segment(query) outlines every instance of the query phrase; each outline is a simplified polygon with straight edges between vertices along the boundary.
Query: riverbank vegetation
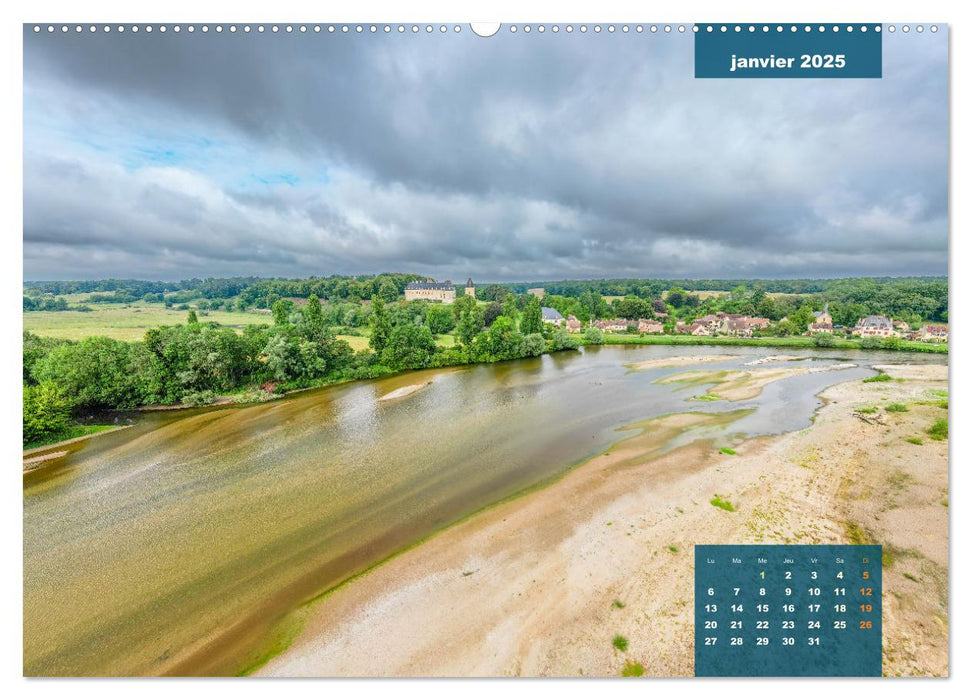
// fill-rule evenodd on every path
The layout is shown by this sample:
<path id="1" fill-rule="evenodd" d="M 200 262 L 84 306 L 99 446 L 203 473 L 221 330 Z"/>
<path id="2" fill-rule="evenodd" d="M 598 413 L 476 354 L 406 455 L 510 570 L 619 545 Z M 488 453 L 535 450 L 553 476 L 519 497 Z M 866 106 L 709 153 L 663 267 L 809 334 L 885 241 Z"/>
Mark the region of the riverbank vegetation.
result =
<path id="1" fill-rule="evenodd" d="M 726 346 L 757 346 L 770 347 L 899 350 L 909 352 L 916 352 L 948 354 L 948 343 L 932 343 L 894 338 L 881 339 L 877 338 L 839 338 L 828 335 L 811 337 L 803 336 L 757 336 L 749 338 L 724 336 L 657 335 L 617 334 L 604 334 L 602 342 L 606 344 L 623 345 L 703 345 Z M 827 342 L 823 343 L 818 342 L 821 337 L 827 338 Z"/>
<path id="2" fill-rule="evenodd" d="M 75 421 L 98 410 L 268 400 L 286 391 L 418 369 L 507 360 L 576 348 L 583 344 L 750 345 L 947 352 L 947 344 L 884 338 L 807 337 L 801 334 L 814 309 L 828 303 L 834 321 L 851 322 L 864 313 L 889 313 L 911 322 L 947 320 L 947 280 L 924 278 L 876 280 L 758 281 L 731 286 L 722 280 L 723 293 L 705 293 L 716 281 L 694 283 L 656 280 L 613 280 L 483 285 L 472 298 L 459 286 L 454 304 L 401 300 L 406 284 L 423 278 L 408 273 L 370 276 L 314 278 L 299 280 L 244 278 L 151 282 L 132 280 L 27 283 L 24 288 L 24 444 L 39 444 L 82 429 Z M 673 335 L 674 323 L 716 312 L 763 315 L 774 323 L 755 337 Z M 575 334 L 544 320 L 542 305 L 586 323 L 593 319 L 648 318 L 663 320 L 664 334 L 606 333 L 592 325 Z"/>
<path id="3" fill-rule="evenodd" d="M 57 439 L 73 426 L 72 419 L 91 411 L 180 404 L 189 407 L 236 400 L 267 400 L 289 390 L 365 378 L 375 378 L 406 370 L 508 360 L 579 347 L 579 338 L 542 321 L 538 298 L 525 299 L 521 313 L 513 294 L 487 327 L 484 306 L 467 296 L 448 306 L 421 301 L 387 303 L 376 294 L 367 305 L 370 329 L 366 347 L 356 351 L 338 335 L 318 298 L 313 295 L 298 309 L 291 299 L 277 299 L 272 309 L 272 323 L 248 324 L 241 332 L 202 320 L 195 309 L 189 308 L 184 324 L 148 329 L 141 341 L 130 342 L 97 335 L 74 342 L 23 333 L 24 444 Z M 453 344 L 444 345 L 435 339 L 451 332 Z"/>

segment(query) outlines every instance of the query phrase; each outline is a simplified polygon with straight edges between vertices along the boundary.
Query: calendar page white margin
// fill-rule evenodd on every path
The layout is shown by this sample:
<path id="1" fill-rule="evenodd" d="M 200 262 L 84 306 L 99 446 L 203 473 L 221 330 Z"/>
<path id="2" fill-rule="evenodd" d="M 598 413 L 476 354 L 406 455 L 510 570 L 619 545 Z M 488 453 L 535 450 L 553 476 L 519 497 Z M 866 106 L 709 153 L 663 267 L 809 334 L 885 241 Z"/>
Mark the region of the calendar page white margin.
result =
<path id="1" fill-rule="evenodd" d="M 538 2 L 503 0 L 458 3 L 440 0 L 384 1 L 336 5 L 298 0 L 212 2 L 173 0 L 135 4 L 116 0 L 56 1 L 8 4 L 3 10 L 3 77 L 5 89 L 3 195 L 7 237 L 2 266 L 3 299 L 17 299 L 22 283 L 22 22 L 300 21 L 373 22 L 437 21 L 463 24 L 470 21 L 680 23 L 696 21 L 833 21 L 936 22 L 950 24 L 952 124 L 971 124 L 969 51 L 964 44 L 971 35 L 965 9 L 941 0 L 865 2 L 818 0 L 810 5 L 751 0 L 734 3 L 699 0 L 690 4 L 670 2 L 636 3 L 617 0 Z M 501 694 L 505 699 L 552 693 L 565 700 L 609 693 L 616 698 L 676 694 L 686 700 L 720 695 L 807 700 L 879 692 L 886 698 L 912 698 L 914 693 L 931 696 L 969 695 L 968 646 L 964 633 L 969 627 L 967 604 L 953 595 L 968 578 L 968 561 L 956 556 L 955 540 L 966 543 L 969 516 L 952 507 L 950 539 L 950 680 L 824 679 L 683 679 L 411 680 L 234 680 L 230 679 L 147 681 L 142 679 L 24 680 L 22 676 L 22 498 L 11 482 L 3 487 L 3 594 L 2 683 L 4 696 L 73 699 L 139 696 L 139 700 L 200 697 L 231 692 L 239 698 L 257 698 L 284 693 L 295 698 L 345 694 L 358 697 L 395 695 L 403 700 L 440 698 L 475 700 Z M 0 306 L 6 342 L 0 345 L 3 363 L 3 454 L 14 455 L 21 450 L 15 424 L 21 414 L 19 373 L 22 311 L 11 302 Z M 951 340 L 950 345 L 951 425 L 968 425 L 963 399 L 969 384 L 960 359 L 968 359 L 963 339 L 971 296 L 967 279 L 958 274 L 950 278 Z M 967 131 L 951 127 L 951 231 L 960 231 L 969 222 L 968 205 L 953 195 L 969 189 Z M 952 467 L 949 479 L 950 502 L 962 504 L 969 479 Z M 967 442 L 959 433 L 949 441 L 951 465 L 967 464 Z M 967 240 L 952 234 L 949 247 L 950 260 L 969 264 Z M 7 480 L 21 479 L 18 471 L 8 464 Z"/>

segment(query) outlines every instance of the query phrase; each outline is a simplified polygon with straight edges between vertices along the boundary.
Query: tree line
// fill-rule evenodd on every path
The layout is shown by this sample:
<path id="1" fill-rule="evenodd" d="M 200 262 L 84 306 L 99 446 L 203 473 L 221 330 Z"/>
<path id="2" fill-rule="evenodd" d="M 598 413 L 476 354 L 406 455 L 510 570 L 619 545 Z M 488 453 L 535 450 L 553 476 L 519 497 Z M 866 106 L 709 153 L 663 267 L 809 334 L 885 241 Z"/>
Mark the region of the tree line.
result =
<path id="1" fill-rule="evenodd" d="M 375 294 L 368 304 L 369 347 L 356 352 L 335 332 L 334 311 L 313 293 L 299 309 L 290 298 L 277 300 L 272 307 L 273 324 L 249 324 L 242 332 L 201 321 L 194 308 L 188 311 L 185 324 L 149 329 L 141 341 L 129 342 L 98 336 L 72 342 L 23 333 L 24 444 L 60 435 L 76 416 L 98 409 L 129 409 L 149 405 L 207 405 L 228 394 L 240 402 L 266 400 L 286 390 L 362 378 L 373 378 L 404 370 L 513 359 L 579 347 L 580 340 L 543 322 L 538 298 L 532 297 L 522 304 L 510 293 L 497 316 L 487 324 L 484 307 L 468 296 L 449 306 L 421 301 L 388 301 Z M 450 347 L 440 347 L 435 337 L 454 332 L 456 343 Z"/>
<path id="2" fill-rule="evenodd" d="M 539 287 L 545 290 L 544 304 L 583 320 L 614 317 L 639 318 L 663 311 L 664 302 L 683 317 L 697 310 L 707 312 L 714 310 L 759 315 L 777 321 L 808 305 L 818 311 L 828 301 L 836 323 L 850 326 L 860 316 L 879 313 L 912 323 L 923 321 L 948 322 L 948 284 L 946 278 L 913 277 L 909 278 L 850 278 L 826 280 L 652 280 L 648 279 L 582 280 L 531 283 L 485 284 L 477 288 L 477 299 L 501 304 L 509 293 L 521 297 L 526 290 Z M 271 309 L 278 300 L 290 298 L 306 299 L 313 295 L 330 302 L 356 304 L 377 296 L 390 303 L 396 300 L 409 282 L 422 279 L 420 275 L 391 273 L 378 275 L 315 277 L 302 279 L 226 278 L 195 279 L 174 283 L 113 280 L 94 282 L 42 282 L 25 284 L 24 310 L 83 310 L 90 307 L 72 306 L 58 295 L 87 292 L 91 294 L 84 304 L 155 302 L 178 308 L 193 304 L 200 309 Z M 732 290 L 724 297 L 702 299 L 696 292 Z M 360 328 L 356 318 L 363 315 L 346 309 L 350 322 L 335 324 Z M 607 303 L 603 297 L 623 297 Z M 457 294 L 463 295 L 462 285 L 457 286 Z"/>

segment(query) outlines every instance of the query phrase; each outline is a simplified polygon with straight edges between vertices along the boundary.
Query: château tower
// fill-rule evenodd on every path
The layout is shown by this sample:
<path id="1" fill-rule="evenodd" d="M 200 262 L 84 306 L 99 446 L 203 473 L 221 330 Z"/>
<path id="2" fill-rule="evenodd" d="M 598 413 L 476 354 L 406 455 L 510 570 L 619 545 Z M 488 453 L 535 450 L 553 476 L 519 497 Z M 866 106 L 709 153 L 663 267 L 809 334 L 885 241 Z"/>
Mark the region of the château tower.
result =
<path id="1" fill-rule="evenodd" d="M 469 278 L 465 287 L 465 294 L 470 297 L 475 298 L 475 289 L 474 284 L 471 278 Z"/>

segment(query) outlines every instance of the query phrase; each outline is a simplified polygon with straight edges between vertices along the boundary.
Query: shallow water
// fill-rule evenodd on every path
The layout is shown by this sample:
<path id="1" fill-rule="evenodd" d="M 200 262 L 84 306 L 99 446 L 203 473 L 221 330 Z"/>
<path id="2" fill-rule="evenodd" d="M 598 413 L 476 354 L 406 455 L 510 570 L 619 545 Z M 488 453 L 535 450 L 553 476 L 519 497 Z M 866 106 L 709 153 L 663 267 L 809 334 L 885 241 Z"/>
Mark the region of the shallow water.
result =
<path id="1" fill-rule="evenodd" d="M 280 401 L 254 406 L 143 414 L 135 427 L 70 446 L 68 455 L 24 476 L 24 674 L 33 675 L 225 674 L 238 672 L 259 659 L 275 626 L 299 604 L 450 523 L 499 500 L 554 477 L 626 436 L 622 426 L 663 414 L 688 410 L 719 412 L 751 407 L 755 411 L 723 429 L 725 439 L 806 428 L 820 402 L 815 395 L 829 385 L 873 374 L 868 365 L 901 362 L 944 364 L 947 357 L 898 353 L 784 350 L 816 368 L 848 361 L 859 367 L 798 376 L 771 384 L 751 401 L 691 402 L 707 388 L 655 384 L 653 380 L 694 367 L 629 371 L 625 363 L 681 355 L 745 355 L 740 359 L 698 365 L 705 370 L 745 368 L 744 361 L 781 352 L 771 348 L 624 346 L 596 348 L 506 363 L 414 373 L 297 394 Z M 400 399 L 377 401 L 394 390 L 431 381 L 428 387 Z"/>

